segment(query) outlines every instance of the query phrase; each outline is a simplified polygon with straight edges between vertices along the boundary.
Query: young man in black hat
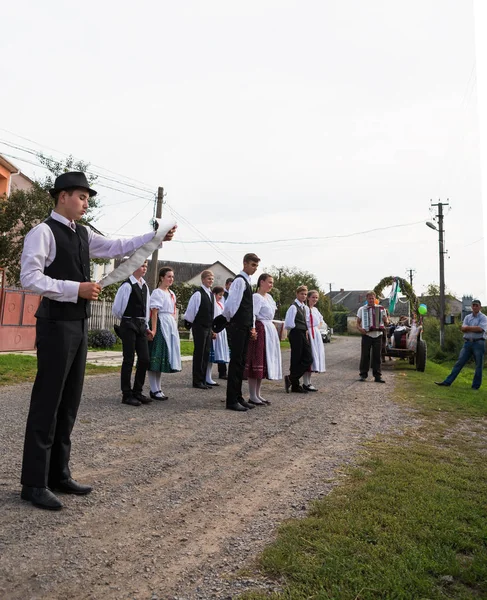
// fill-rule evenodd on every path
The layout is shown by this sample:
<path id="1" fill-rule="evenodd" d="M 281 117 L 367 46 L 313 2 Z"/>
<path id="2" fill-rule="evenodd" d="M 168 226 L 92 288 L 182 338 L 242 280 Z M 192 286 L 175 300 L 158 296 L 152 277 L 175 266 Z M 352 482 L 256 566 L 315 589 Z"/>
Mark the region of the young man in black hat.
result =
<path id="1" fill-rule="evenodd" d="M 91 487 L 78 483 L 71 478 L 69 463 L 71 444 L 70 437 L 76 418 L 82 391 L 87 352 L 87 320 L 90 315 L 90 301 L 97 299 L 102 287 L 90 280 L 90 257 L 109 258 L 130 254 L 154 237 L 154 231 L 126 240 L 111 240 L 96 234 L 90 229 L 76 223 L 87 211 L 89 198 L 96 195 L 82 172 L 68 172 L 57 177 L 50 193 L 55 200 L 55 206 L 49 218 L 32 229 L 26 236 L 21 261 L 21 282 L 23 286 L 44 296 L 37 312 L 36 334 L 38 369 L 33 388 L 26 428 L 21 480 L 22 486 L 21 498 L 43 509 L 60 510 L 63 506 L 52 490 L 72 494 L 83 495 L 91 492 Z M 174 228 L 164 238 L 169 241 L 174 236 Z"/>
<path id="2" fill-rule="evenodd" d="M 243 263 L 243 269 L 235 278 L 230 288 L 228 297 L 224 305 L 223 316 L 230 322 L 227 327 L 230 349 L 230 361 L 228 371 L 226 402 L 226 409 L 237 411 L 244 411 L 254 408 L 252 404 L 245 402 L 242 393 L 242 384 L 247 354 L 248 343 L 251 336 L 255 338 L 255 332 L 253 310 L 253 297 L 251 285 L 251 277 L 258 269 L 260 258 L 251 252 L 244 256 Z"/>
<path id="3" fill-rule="evenodd" d="M 121 381 L 122 403 L 134 406 L 138 406 L 152 402 L 142 391 L 150 361 L 149 352 L 149 342 L 150 294 L 149 289 L 144 279 L 148 266 L 147 259 L 119 288 L 114 300 L 112 312 L 120 321 L 120 325 L 116 330 L 122 341 L 123 353 L 123 360 L 121 370 Z M 135 358 L 137 353 L 137 365 L 133 387 L 130 382 Z"/>
<path id="4" fill-rule="evenodd" d="M 208 365 L 211 346 L 211 340 L 214 335 L 212 331 L 212 325 L 214 317 L 214 297 L 211 290 L 214 280 L 214 275 L 212 271 L 208 270 L 204 270 L 201 274 L 201 286 L 191 297 L 188 303 L 187 309 L 183 317 L 187 324 L 191 326 L 194 343 L 194 347 L 192 367 L 193 387 L 199 389 L 211 389 L 213 386 L 206 383 L 206 374 Z"/>

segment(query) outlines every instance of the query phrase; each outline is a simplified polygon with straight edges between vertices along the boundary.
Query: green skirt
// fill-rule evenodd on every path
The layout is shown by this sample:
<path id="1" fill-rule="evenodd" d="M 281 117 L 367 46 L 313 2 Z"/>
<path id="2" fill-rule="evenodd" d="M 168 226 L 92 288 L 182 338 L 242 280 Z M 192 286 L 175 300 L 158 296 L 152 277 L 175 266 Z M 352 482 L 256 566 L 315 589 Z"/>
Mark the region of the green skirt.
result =
<path id="1" fill-rule="evenodd" d="M 149 342 L 150 362 L 149 370 L 152 371 L 164 373 L 170 373 L 177 372 L 176 370 L 172 369 L 169 360 L 169 356 L 168 347 L 161 330 L 160 324 L 158 319 L 157 324 L 157 331 L 153 341 Z"/>

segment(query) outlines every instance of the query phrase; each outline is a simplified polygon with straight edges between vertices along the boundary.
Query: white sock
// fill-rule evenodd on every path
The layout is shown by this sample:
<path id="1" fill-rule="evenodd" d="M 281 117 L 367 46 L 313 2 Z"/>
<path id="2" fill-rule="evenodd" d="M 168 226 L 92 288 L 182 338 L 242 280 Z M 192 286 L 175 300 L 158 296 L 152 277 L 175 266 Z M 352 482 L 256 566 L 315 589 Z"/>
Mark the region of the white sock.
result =
<path id="1" fill-rule="evenodd" d="M 212 378 L 212 374 L 211 376 L 212 371 L 213 363 L 208 363 L 206 375 L 206 382 L 210 384 L 214 384 L 215 382 Z"/>
<path id="2" fill-rule="evenodd" d="M 303 381 L 304 385 L 309 386 L 311 382 L 311 372 L 307 371 L 303 376 Z"/>
<path id="3" fill-rule="evenodd" d="M 257 388 L 257 384 L 258 380 L 254 378 L 248 378 L 248 383 L 250 400 L 257 402 L 259 399 L 256 392 Z"/>
<path id="4" fill-rule="evenodd" d="M 261 391 L 262 379 L 257 379 L 256 382 L 256 395 L 259 400 L 265 402 L 265 400 L 261 395 Z"/>
<path id="5" fill-rule="evenodd" d="M 154 393 L 161 391 L 161 380 L 162 374 L 158 372 L 150 371 L 148 371 L 148 376 L 150 388 L 151 392 Z"/>

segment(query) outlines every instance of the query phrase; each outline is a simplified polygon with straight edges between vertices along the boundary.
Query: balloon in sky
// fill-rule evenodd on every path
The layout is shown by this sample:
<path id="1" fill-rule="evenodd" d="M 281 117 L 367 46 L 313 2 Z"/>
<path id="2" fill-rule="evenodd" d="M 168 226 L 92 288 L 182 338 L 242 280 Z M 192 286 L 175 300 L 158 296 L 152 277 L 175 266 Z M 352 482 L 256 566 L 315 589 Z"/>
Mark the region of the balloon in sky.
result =
<path id="1" fill-rule="evenodd" d="M 428 314 L 427 313 L 427 306 L 424 304 L 420 304 L 418 308 L 418 310 L 419 314 L 424 315 Z"/>

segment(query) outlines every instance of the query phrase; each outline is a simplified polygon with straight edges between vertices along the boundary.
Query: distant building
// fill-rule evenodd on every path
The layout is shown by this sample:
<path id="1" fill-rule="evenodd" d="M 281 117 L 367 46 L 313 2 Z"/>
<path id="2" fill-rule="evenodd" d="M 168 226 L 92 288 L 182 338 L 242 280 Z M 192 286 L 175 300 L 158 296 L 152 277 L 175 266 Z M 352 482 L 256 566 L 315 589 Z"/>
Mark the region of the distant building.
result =
<path id="1" fill-rule="evenodd" d="M 22 190 L 27 191 L 33 188 L 34 182 L 24 174 L 12 163 L 0 154 L 0 196 L 5 195 L 9 195 L 16 190 Z"/>

